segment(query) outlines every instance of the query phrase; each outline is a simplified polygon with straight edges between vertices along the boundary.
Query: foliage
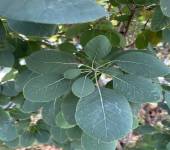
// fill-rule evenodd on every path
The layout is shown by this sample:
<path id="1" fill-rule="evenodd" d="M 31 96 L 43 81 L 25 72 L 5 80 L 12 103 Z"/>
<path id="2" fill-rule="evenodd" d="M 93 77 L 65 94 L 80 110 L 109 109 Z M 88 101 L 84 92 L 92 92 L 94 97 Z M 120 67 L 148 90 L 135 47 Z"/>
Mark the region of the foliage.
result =
<path id="1" fill-rule="evenodd" d="M 7 68 L 10 69 L 1 80 L 0 87 L 0 140 L 1 142 L 0 149 L 12 149 L 20 147 L 26 147 L 37 143 L 54 144 L 66 150 L 111 150 L 116 149 L 117 141 L 124 137 L 136 127 L 141 127 L 136 121 L 137 112 L 134 106 L 149 102 L 159 102 L 164 104 L 168 111 L 170 106 L 170 89 L 169 87 L 159 83 L 158 77 L 165 77 L 168 81 L 170 72 L 170 68 L 162 63 L 156 56 L 156 47 L 160 42 L 165 43 L 170 43 L 170 13 L 170 3 L 166 0 L 98 0 L 97 3 L 93 0 L 72 0 L 68 1 L 60 0 L 34 0 L 30 1 L 16 0 L 1 0 L 0 5 L 0 66 L 2 70 Z M 165 150 L 169 150 L 170 134 L 170 126 L 166 124 L 164 130 L 150 135 L 144 135 L 144 142 L 152 141 L 152 144 L 145 145 L 143 149 Z M 109 77 L 109 82 L 103 84 L 101 80 L 101 76 Z M 158 144 L 160 137 L 166 140 L 162 140 L 162 147 Z M 38 113 L 42 115 L 38 120 L 36 116 Z M 140 150 L 142 146 L 134 148 Z M 155 143 L 159 146 L 154 148 Z M 139 25 L 134 25 L 135 21 Z"/>

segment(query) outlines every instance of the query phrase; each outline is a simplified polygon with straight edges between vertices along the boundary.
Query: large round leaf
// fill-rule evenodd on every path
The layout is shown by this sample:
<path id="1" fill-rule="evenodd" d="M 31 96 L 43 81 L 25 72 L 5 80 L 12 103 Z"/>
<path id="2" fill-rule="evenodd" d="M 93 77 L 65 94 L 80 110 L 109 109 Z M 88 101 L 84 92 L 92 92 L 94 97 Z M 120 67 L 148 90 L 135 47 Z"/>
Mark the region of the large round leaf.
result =
<path id="1" fill-rule="evenodd" d="M 61 74 L 65 72 L 65 71 L 69 69 L 74 68 L 77 66 L 76 63 L 75 58 L 71 55 L 67 53 L 63 52 L 59 52 L 54 50 L 42 50 L 44 51 L 39 51 L 34 53 L 26 59 L 26 61 L 28 68 L 34 72 L 46 74 L 44 73 L 56 73 Z"/>
<path id="2" fill-rule="evenodd" d="M 156 78 L 154 77 L 164 76 L 168 74 L 169 74 L 170 70 L 170 68 L 169 68 L 166 66 L 158 59 L 154 56 L 150 54 L 148 54 L 141 52 L 136 52 L 132 51 L 134 52 L 129 52 L 124 54 L 120 56 L 115 60 L 112 61 L 114 62 L 118 65 L 125 71 L 129 73 L 133 74 L 150 78 Z"/>
<path id="3" fill-rule="evenodd" d="M 53 101 L 63 95 L 68 93 L 71 88 L 70 89 L 71 84 L 70 80 L 67 80 L 62 77 L 63 76 L 51 75 L 41 75 L 39 76 L 34 78 L 27 83 L 24 88 L 24 94 L 25 98 L 31 101 L 36 102 L 44 102 Z"/>
<path id="4" fill-rule="evenodd" d="M 133 75 L 121 75 L 114 78 L 113 76 L 113 88 L 124 95 L 128 100 L 137 103 L 155 102 L 156 102 L 161 100 L 162 96 L 161 87 L 154 83 L 152 83 L 152 80 L 137 76 Z"/>
<path id="5" fill-rule="evenodd" d="M 29 1 L 17 0 L 3 0 L 1 1 L 0 10 L 0 15 L 11 19 L 23 21 L 27 21 L 39 23 L 52 24 L 69 24 L 85 22 L 93 21 L 102 17 L 106 16 L 106 13 L 102 7 L 98 6 L 94 0 L 73 0 L 69 1 L 61 0 L 33 0 Z"/>
<path id="6" fill-rule="evenodd" d="M 103 142 L 97 139 L 91 137 L 85 134 L 83 134 L 81 140 L 82 145 L 85 150 L 115 150 L 116 148 L 116 143 L 115 141 L 111 142 Z"/>
<path id="7" fill-rule="evenodd" d="M 90 95 L 81 99 L 78 103 L 77 105 L 76 118 L 77 123 L 84 132 L 89 135 L 99 139 L 100 140 L 108 142 L 121 138 L 127 134 L 132 128 L 132 124 L 133 120 L 131 109 L 128 102 L 125 97 L 119 95 L 112 90 L 110 89 L 103 88 L 99 90 L 97 90 Z"/>

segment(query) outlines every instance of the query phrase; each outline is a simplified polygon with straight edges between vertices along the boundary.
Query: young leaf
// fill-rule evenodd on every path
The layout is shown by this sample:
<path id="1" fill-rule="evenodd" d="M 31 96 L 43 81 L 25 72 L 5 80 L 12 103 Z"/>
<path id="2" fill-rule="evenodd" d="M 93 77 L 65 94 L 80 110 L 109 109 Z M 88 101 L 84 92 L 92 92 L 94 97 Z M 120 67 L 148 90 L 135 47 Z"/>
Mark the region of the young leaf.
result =
<path id="1" fill-rule="evenodd" d="M 84 49 L 85 49 L 85 53 L 88 55 L 91 60 L 95 59 L 99 59 L 103 58 L 108 55 L 111 51 L 112 46 L 110 42 L 107 37 L 103 35 L 98 35 L 100 36 L 97 36 L 91 40 L 87 43 Z"/>
<path id="2" fill-rule="evenodd" d="M 148 54 L 141 52 L 129 52 L 119 56 L 116 60 L 112 60 L 125 71 L 131 74 L 134 74 L 139 76 L 143 76 L 149 78 L 153 78 L 161 76 L 165 76 L 166 75 L 170 72 L 170 68 L 169 68 L 165 65 L 158 59 L 154 56 L 150 54 Z"/>
<path id="3" fill-rule="evenodd" d="M 33 102 L 46 102 L 53 101 L 63 95 L 67 94 L 71 88 L 70 89 L 71 83 L 70 81 L 63 78 L 62 76 L 58 75 L 54 75 L 50 74 L 52 75 L 41 75 L 37 77 L 34 78 L 28 82 L 27 83 L 24 88 L 24 97 L 29 100 Z"/>
<path id="4" fill-rule="evenodd" d="M 92 94 L 83 98 L 79 101 L 77 105 L 76 118 L 76 122 L 85 133 L 98 139 L 106 142 L 110 142 L 117 139 L 121 138 L 127 134 L 132 128 L 132 124 L 133 120 L 131 109 L 128 102 L 125 97 L 119 95 L 112 90 L 110 89 L 103 88 L 99 90 L 96 89 Z"/>
<path id="5" fill-rule="evenodd" d="M 86 96 L 92 93 L 93 91 L 94 93 L 95 87 L 95 86 L 93 82 L 86 76 L 84 77 L 82 77 L 78 79 L 73 83 L 72 87 L 72 91 L 76 96 L 81 98 Z"/>
<path id="6" fill-rule="evenodd" d="M 34 53 L 26 59 L 27 67 L 34 72 L 39 73 L 45 74 L 52 73 L 61 74 L 65 72 L 67 70 L 73 68 L 75 68 L 78 64 L 73 56 L 68 53 L 56 51 L 54 50 L 43 50 Z"/>
<path id="7" fill-rule="evenodd" d="M 104 142 L 97 139 L 91 137 L 85 134 L 83 134 L 81 140 L 82 145 L 85 150 L 115 150 L 116 148 L 116 141 L 112 142 Z"/>
<path id="8" fill-rule="evenodd" d="M 152 83 L 152 80 L 137 76 L 133 75 L 120 75 L 114 78 L 113 76 L 113 88 L 117 91 L 121 93 L 126 97 L 129 101 L 137 103 L 155 102 L 156 102 L 161 100 L 162 96 L 161 87 L 154 83 Z"/>

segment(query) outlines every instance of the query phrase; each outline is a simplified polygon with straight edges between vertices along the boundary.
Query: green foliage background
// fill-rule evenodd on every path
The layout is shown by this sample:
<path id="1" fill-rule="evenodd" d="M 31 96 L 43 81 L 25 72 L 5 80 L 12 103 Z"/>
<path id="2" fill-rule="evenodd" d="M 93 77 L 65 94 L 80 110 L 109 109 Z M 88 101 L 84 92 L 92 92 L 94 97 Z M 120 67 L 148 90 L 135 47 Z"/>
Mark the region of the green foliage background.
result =
<path id="1" fill-rule="evenodd" d="M 170 68 L 162 63 L 156 56 L 157 50 L 157 45 L 161 43 L 170 43 L 170 2 L 167 0 L 99 0 L 72 0 L 68 1 L 60 0 L 34 0 L 30 1 L 16 0 L 0 0 L 0 65 L 1 69 L 10 68 L 10 70 L 2 79 L 0 85 L 0 132 L 1 150 L 6 150 L 29 146 L 40 143 L 57 145 L 65 150 L 112 150 L 116 149 L 117 142 L 133 130 L 143 135 L 142 142 L 130 149 L 139 150 L 169 150 L 170 134 L 170 124 L 169 119 L 165 119 L 161 127 L 153 127 L 141 124 L 137 117 L 139 106 L 145 103 L 150 102 L 158 103 L 169 112 L 170 100 L 170 90 L 169 86 L 159 82 L 158 77 L 164 77 L 167 81 L 169 80 Z M 101 83 L 101 75 L 110 79 L 106 84 Z M 35 121 L 35 116 L 41 113 L 41 117 Z"/>

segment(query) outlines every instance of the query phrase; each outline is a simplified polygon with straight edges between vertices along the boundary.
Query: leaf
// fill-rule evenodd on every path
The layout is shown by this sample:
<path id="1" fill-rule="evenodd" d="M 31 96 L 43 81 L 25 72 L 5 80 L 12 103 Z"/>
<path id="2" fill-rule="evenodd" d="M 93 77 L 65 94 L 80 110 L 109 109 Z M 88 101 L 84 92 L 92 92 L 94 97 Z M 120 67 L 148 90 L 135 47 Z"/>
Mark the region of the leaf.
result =
<path id="1" fill-rule="evenodd" d="M 3 67 L 12 67 L 14 64 L 15 59 L 13 55 L 10 51 L 0 51 L 0 66 Z"/>
<path id="2" fill-rule="evenodd" d="M 79 78 L 73 83 L 72 87 L 72 91 L 76 96 L 81 98 L 86 96 L 92 93 L 93 91 L 94 93 L 95 88 L 94 83 L 86 76 L 84 77 Z"/>
<path id="3" fill-rule="evenodd" d="M 71 83 L 70 81 L 63 78 L 62 76 L 58 75 L 54 75 L 50 74 L 52 75 L 41 75 L 32 79 L 28 82 L 27 83 L 24 88 L 23 93 L 24 91 L 24 97 L 29 100 L 33 102 L 46 102 L 53 101 L 58 98 L 68 93 L 71 88 L 70 89 Z"/>
<path id="4" fill-rule="evenodd" d="M 35 138 L 31 132 L 30 131 L 26 131 L 21 135 L 20 140 L 20 144 L 22 147 L 26 147 L 30 146 L 34 143 L 35 139 Z"/>
<path id="5" fill-rule="evenodd" d="M 133 75 L 121 75 L 114 78 L 113 79 L 113 88 L 120 93 L 126 97 L 129 101 L 137 103 L 155 102 L 160 101 L 162 97 L 161 87 L 154 83 L 152 83 L 152 80 L 137 76 Z"/>
<path id="6" fill-rule="evenodd" d="M 43 50 L 34 53 L 26 59 L 27 67 L 34 72 L 39 73 L 47 74 L 48 73 L 54 73 L 61 74 L 65 72 L 67 70 L 73 68 L 75 68 L 78 64 L 73 56 L 73 55 L 68 54 L 68 53 L 56 51 L 54 50 Z"/>
<path id="7" fill-rule="evenodd" d="M 65 130 L 57 127 L 52 127 L 51 130 L 51 134 L 53 139 L 57 142 L 61 143 L 65 143 L 67 140 L 67 136 Z"/>
<path id="8" fill-rule="evenodd" d="M 35 136 L 36 140 L 40 143 L 44 143 L 42 144 L 47 143 L 48 143 L 48 141 L 50 137 L 50 133 L 49 132 L 45 130 L 40 129 L 36 132 Z"/>
<path id="9" fill-rule="evenodd" d="M 5 146 L 6 145 L 10 148 L 15 148 L 16 149 L 19 145 L 19 138 L 18 137 L 12 141 L 5 142 Z"/>
<path id="10" fill-rule="evenodd" d="M 65 119 L 69 124 L 74 125 L 76 124 L 75 117 L 76 108 L 78 100 L 78 98 L 72 94 L 68 94 L 64 99 L 62 102 L 61 106 L 61 110 L 63 114 Z"/>
<path id="11" fill-rule="evenodd" d="M 81 70 L 77 69 L 70 69 L 65 72 L 64 73 L 64 78 L 69 79 L 73 79 L 77 77 L 81 74 Z"/>
<path id="12" fill-rule="evenodd" d="M 80 23 L 92 21 L 103 17 L 107 15 L 107 14 L 104 9 L 100 6 L 98 6 L 94 0 L 85 0 L 87 1 L 82 0 L 78 0 L 66 1 L 62 0 L 58 1 L 54 0 L 46 1 L 47 0 L 25 1 L 27 2 L 20 0 L 4 0 L 2 1 L 1 2 L 0 11 L 0 15 L 12 19 L 16 20 L 32 22 L 50 24 L 67 24 Z M 8 9 L 10 11 L 5 11 Z"/>
<path id="13" fill-rule="evenodd" d="M 57 100 L 50 102 L 45 105 L 44 106 L 42 112 L 42 117 L 45 123 L 46 123 L 51 126 L 55 126 L 56 122 L 55 121 L 56 116 L 60 111 L 60 107 L 61 101 L 62 100 L 58 99 Z"/>
<path id="14" fill-rule="evenodd" d="M 76 113 L 75 118 L 76 116 L 76 121 L 79 126 L 84 132 L 90 136 L 97 138 L 102 141 L 109 142 L 121 138 L 127 134 L 132 129 L 132 125 L 133 119 L 131 110 L 127 100 L 122 96 L 116 93 L 113 90 L 109 89 L 103 88 L 99 90 L 97 90 L 88 96 L 85 97 L 80 100 L 77 105 Z"/>
<path id="15" fill-rule="evenodd" d="M 8 81 L 3 84 L 2 85 L 2 93 L 3 95 L 13 97 L 11 96 L 16 96 L 20 93 L 19 92 L 15 90 L 15 82 L 13 81 Z"/>
<path id="16" fill-rule="evenodd" d="M 66 133 L 69 139 L 69 140 L 74 141 L 72 140 L 77 140 L 81 139 L 82 131 L 77 125 L 76 127 L 72 128 L 66 130 Z"/>
<path id="17" fill-rule="evenodd" d="M 36 23 L 28 22 L 20 21 L 9 19 L 8 18 L 7 22 L 9 26 L 9 27 L 12 31 L 17 32 L 21 34 L 23 34 L 27 36 L 32 36 L 43 37 L 47 37 L 52 35 L 56 33 L 57 29 L 57 26 L 56 25 L 44 24 Z"/>
<path id="18" fill-rule="evenodd" d="M 25 100 L 23 105 L 22 106 L 22 111 L 26 112 L 24 113 L 29 113 L 38 111 L 41 107 L 45 105 L 46 103 L 37 102 L 33 102 L 28 100 Z"/>
<path id="19" fill-rule="evenodd" d="M 169 142 L 166 147 L 167 150 L 170 150 L 170 142 Z"/>
<path id="20" fill-rule="evenodd" d="M 111 51 L 112 46 L 110 42 L 107 37 L 103 35 L 98 35 L 100 36 L 97 36 L 91 40 L 87 43 L 84 49 L 85 49 L 85 53 L 88 55 L 91 60 L 95 59 L 99 59 L 103 58 L 108 55 Z"/>
<path id="21" fill-rule="evenodd" d="M 170 17 L 170 1 L 166 0 L 160 0 L 160 3 L 161 9 L 164 15 Z"/>
<path id="22" fill-rule="evenodd" d="M 13 123 L 9 122 L 7 122 L 3 124 L 0 126 L 0 139 L 3 141 L 12 141 L 13 140 L 18 136 L 17 133 L 16 129 Z"/>
<path id="23" fill-rule="evenodd" d="M 148 54 L 141 52 L 136 52 L 132 51 L 134 52 L 129 52 L 124 54 L 120 56 L 115 60 L 112 61 L 114 62 L 119 66 L 125 71 L 131 74 L 134 74 L 139 76 L 143 76 L 149 78 L 153 78 L 161 76 L 163 76 L 167 75 L 170 71 L 170 69 L 165 65 L 158 59 L 154 56 L 150 54 Z"/>
<path id="24" fill-rule="evenodd" d="M 163 29 L 163 28 L 168 26 L 170 23 L 170 17 L 169 19 L 166 15 L 165 17 L 160 8 L 161 7 L 157 7 L 154 12 L 151 23 L 151 29 L 154 31 L 159 31 Z"/>
<path id="25" fill-rule="evenodd" d="M 69 124 L 65 118 L 64 117 L 63 113 L 61 112 L 59 112 L 56 117 L 56 124 L 59 128 L 66 129 L 72 128 L 76 125 L 72 124 L 74 125 Z"/>
<path id="26" fill-rule="evenodd" d="M 24 70 L 24 71 L 19 73 L 16 77 L 15 82 L 15 89 L 19 92 L 21 92 L 23 90 L 24 86 L 28 81 L 37 76 L 39 76 L 37 74 L 32 72 L 29 70 Z"/>
<path id="27" fill-rule="evenodd" d="M 162 32 L 162 37 L 164 41 L 169 43 L 170 45 L 170 29 L 166 28 L 168 29 L 164 29 Z"/>
<path id="28" fill-rule="evenodd" d="M 95 139 L 85 134 L 83 134 L 81 140 L 82 145 L 85 150 L 115 150 L 116 148 L 116 144 L 115 140 L 114 142 L 109 142 L 111 143 L 107 142 L 104 142 L 97 139 Z"/>

